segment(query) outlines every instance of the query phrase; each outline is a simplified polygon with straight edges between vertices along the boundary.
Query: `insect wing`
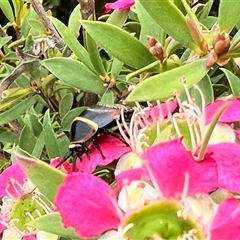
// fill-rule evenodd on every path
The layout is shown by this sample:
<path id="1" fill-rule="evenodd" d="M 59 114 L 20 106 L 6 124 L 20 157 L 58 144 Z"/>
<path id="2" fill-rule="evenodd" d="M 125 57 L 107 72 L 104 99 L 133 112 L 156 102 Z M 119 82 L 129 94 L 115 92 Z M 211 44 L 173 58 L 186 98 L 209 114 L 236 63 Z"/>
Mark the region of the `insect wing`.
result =
<path id="1" fill-rule="evenodd" d="M 116 108 L 112 108 L 104 106 L 96 105 L 95 106 L 84 111 L 82 115 L 81 113 L 81 116 L 90 120 L 91 120 L 97 124 L 99 128 L 102 128 L 112 122 L 115 118 L 116 117 L 120 115 L 120 109 Z"/>
<path id="2" fill-rule="evenodd" d="M 86 118 L 80 117 L 76 117 L 78 118 L 75 118 L 72 124 L 71 131 L 71 143 L 82 143 L 88 140 L 96 133 L 98 129 L 98 125 L 94 122 Z"/>

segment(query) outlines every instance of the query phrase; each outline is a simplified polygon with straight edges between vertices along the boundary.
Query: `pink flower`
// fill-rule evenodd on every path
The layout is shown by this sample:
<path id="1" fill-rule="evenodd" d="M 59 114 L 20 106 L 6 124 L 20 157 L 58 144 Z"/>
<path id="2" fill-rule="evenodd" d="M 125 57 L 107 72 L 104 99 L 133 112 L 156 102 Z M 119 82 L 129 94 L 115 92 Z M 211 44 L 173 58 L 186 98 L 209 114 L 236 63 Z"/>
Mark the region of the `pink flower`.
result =
<path id="1" fill-rule="evenodd" d="M 239 219 L 240 215 L 240 202 L 235 199 L 231 198 L 226 200 L 220 205 L 216 215 L 211 226 L 211 239 L 213 240 L 226 239 L 233 239 L 240 240 L 239 235 L 236 230 L 240 228 L 240 223 Z"/>
<path id="2" fill-rule="evenodd" d="M 232 122 L 236 122 L 240 120 L 240 99 L 224 101 L 217 101 L 205 107 L 205 99 L 197 85 L 196 88 L 200 93 L 202 105 L 201 108 L 196 105 L 195 101 L 190 98 L 190 94 L 186 88 L 187 100 L 182 102 L 177 94 L 176 99 L 180 109 L 173 111 L 176 107 L 176 102 L 170 102 L 168 101 L 164 104 L 159 104 L 152 108 L 148 108 L 133 114 L 129 127 L 126 126 L 128 137 L 122 133 L 123 136 L 131 147 L 132 151 L 140 155 L 147 148 L 161 142 L 167 141 L 174 138 L 182 139 L 183 146 L 189 151 L 196 161 L 210 161 L 215 161 L 216 172 L 218 176 L 218 187 L 222 187 L 233 192 L 240 192 L 240 186 L 237 179 L 240 177 L 240 167 L 239 163 L 240 153 L 240 146 L 236 138 L 237 131 L 233 129 Z M 215 126 L 213 126 L 213 131 L 208 131 L 214 116 L 224 104 L 227 105 Z M 122 165 L 122 162 L 130 162 L 134 158 L 130 157 L 127 159 L 120 159 L 117 166 Z M 139 162 L 132 165 L 128 164 L 130 168 L 139 166 Z"/>
<path id="3" fill-rule="evenodd" d="M 28 240 L 39 239 L 39 234 L 45 235 L 45 233 L 37 230 L 31 227 L 26 227 L 25 223 L 26 224 L 34 219 L 33 214 L 35 210 L 42 213 L 45 211 L 49 214 L 49 207 L 42 199 L 41 194 L 37 191 L 36 187 L 32 184 L 20 167 L 19 162 L 14 162 L 11 166 L 4 170 L 0 175 L 0 195 L 2 199 L 2 203 L 0 206 L 0 231 L 3 235 L 3 240 L 8 239 L 19 239 Z M 52 239 L 56 239 L 56 234 L 55 236 L 51 235 Z"/>
<path id="4" fill-rule="evenodd" d="M 216 189 L 218 185 L 217 181 L 216 164 L 210 157 L 208 161 L 196 162 L 188 151 L 183 146 L 180 139 L 167 142 L 158 144 L 145 151 L 142 156 L 143 162 L 143 167 L 139 169 L 129 170 L 129 174 L 121 173 L 125 176 L 119 179 L 119 192 L 114 192 L 112 188 L 104 181 L 96 177 L 86 173 L 74 173 L 66 176 L 64 182 L 59 188 L 55 201 L 57 208 L 61 215 L 63 222 L 66 227 L 74 227 L 81 238 L 87 238 L 95 237 L 106 232 L 100 239 L 140 239 L 149 238 L 154 236 L 160 238 L 167 236 L 175 239 L 179 236 L 200 239 L 204 238 L 214 240 L 218 237 L 217 230 L 225 231 L 223 230 L 231 227 L 231 236 L 238 236 L 239 224 L 232 225 L 230 220 L 236 221 L 240 216 L 239 206 L 234 199 L 226 200 L 218 207 L 210 198 L 207 193 Z M 227 214 L 221 214 L 222 208 L 226 209 Z M 162 223 L 164 227 L 160 227 L 158 223 Z M 131 171 L 135 172 L 132 176 Z"/>
<path id="5" fill-rule="evenodd" d="M 215 160 L 218 178 L 218 186 L 221 187 L 225 188 L 229 191 L 234 192 L 240 192 L 240 186 L 239 182 L 240 174 L 240 166 L 239 162 L 240 156 L 240 145 L 234 143 L 230 143 L 225 142 L 207 146 L 208 147 L 206 152 L 211 153 L 211 157 Z M 204 159 L 205 162 L 208 159 Z"/>
<path id="6" fill-rule="evenodd" d="M 223 122 L 228 123 L 235 122 L 240 120 L 240 99 L 238 98 L 236 99 L 231 99 L 226 101 L 222 100 L 218 100 L 206 106 L 206 123 L 208 124 L 211 120 L 214 115 L 221 106 L 222 106 L 227 102 L 229 103 L 228 107 L 224 110 L 219 119 L 219 122 Z"/>
<path id="7" fill-rule="evenodd" d="M 128 9 L 132 6 L 134 5 L 134 0 L 119 0 L 113 3 L 109 3 L 105 4 L 105 12 L 107 13 L 114 9 Z"/>
<path id="8" fill-rule="evenodd" d="M 113 228 L 114 230 L 119 225 L 120 221 L 114 206 L 110 198 L 114 198 L 111 187 L 106 183 L 100 179 L 92 175 L 85 173 L 78 173 L 73 173 L 66 176 L 64 183 L 60 187 L 55 200 L 57 204 L 57 207 L 61 214 L 65 227 L 71 226 L 75 228 L 77 232 L 81 237 L 86 238 L 90 236 L 94 236 L 100 234 L 106 230 Z M 73 199 L 78 200 L 73 202 Z"/>
<path id="9" fill-rule="evenodd" d="M 16 191 L 16 185 L 23 185 L 26 175 L 22 170 L 17 162 L 15 162 L 9 167 L 3 171 L 0 175 L 0 196 L 1 198 L 8 195 L 13 195 L 11 196 L 16 197 L 20 194 L 17 192 Z"/>
<path id="10" fill-rule="evenodd" d="M 161 191 L 164 195 L 166 197 L 174 196 L 174 194 L 180 194 L 183 189 L 183 184 L 187 173 L 189 178 L 188 195 L 192 195 L 198 193 L 207 193 L 217 189 L 218 185 L 217 180 L 216 164 L 214 160 L 208 157 L 208 160 L 201 162 L 196 162 L 190 153 L 183 146 L 180 139 L 175 139 L 175 140 L 164 142 L 158 145 L 152 147 L 145 151 L 142 156 L 143 159 L 147 159 L 148 163 Z M 145 166 L 146 171 L 148 166 Z"/>
<path id="11" fill-rule="evenodd" d="M 98 165 L 99 166 L 105 166 L 109 164 L 120 157 L 125 153 L 129 151 L 130 151 L 130 147 L 128 146 L 116 137 L 108 134 L 103 134 L 96 141 L 105 158 L 103 158 L 98 149 L 91 144 L 89 153 L 90 157 L 90 159 L 89 160 L 86 154 L 83 155 L 81 160 L 79 159 L 76 160 L 76 165 L 79 171 L 81 172 L 92 173 Z"/>

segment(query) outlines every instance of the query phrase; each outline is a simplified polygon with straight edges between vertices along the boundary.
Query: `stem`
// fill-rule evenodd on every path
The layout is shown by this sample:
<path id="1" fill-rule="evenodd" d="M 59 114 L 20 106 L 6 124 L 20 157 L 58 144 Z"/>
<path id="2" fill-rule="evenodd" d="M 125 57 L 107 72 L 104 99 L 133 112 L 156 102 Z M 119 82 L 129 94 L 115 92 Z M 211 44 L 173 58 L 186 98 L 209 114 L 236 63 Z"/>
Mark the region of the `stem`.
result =
<path id="1" fill-rule="evenodd" d="M 93 20 L 95 20 L 96 19 L 95 14 L 95 1 L 93 0 L 78 0 L 79 3 L 81 7 L 80 8 L 82 19 L 86 20 L 90 18 L 91 15 Z M 97 103 L 98 99 L 97 100 L 97 95 L 92 93 L 89 93 L 85 92 L 83 98 L 83 104 L 86 106 L 92 106 Z M 86 46 L 86 36 L 85 29 L 82 29 L 83 39 L 83 45 Z"/>
<path id="2" fill-rule="evenodd" d="M 50 30 L 51 34 L 53 35 L 54 39 L 56 42 L 56 46 L 61 49 L 65 46 L 65 45 L 57 31 L 52 23 L 47 16 L 45 11 L 42 5 L 39 0 L 31 0 L 31 3 L 33 8 L 39 17 L 42 21 L 47 30 Z"/>
<path id="3" fill-rule="evenodd" d="M 228 107 L 229 103 L 230 102 L 227 102 L 221 106 L 215 114 L 208 128 L 203 140 L 201 147 L 199 151 L 199 153 L 197 157 L 197 161 L 202 161 L 204 157 L 205 151 L 207 147 L 209 141 L 212 133 L 220 117 L 224 110 Z"/>

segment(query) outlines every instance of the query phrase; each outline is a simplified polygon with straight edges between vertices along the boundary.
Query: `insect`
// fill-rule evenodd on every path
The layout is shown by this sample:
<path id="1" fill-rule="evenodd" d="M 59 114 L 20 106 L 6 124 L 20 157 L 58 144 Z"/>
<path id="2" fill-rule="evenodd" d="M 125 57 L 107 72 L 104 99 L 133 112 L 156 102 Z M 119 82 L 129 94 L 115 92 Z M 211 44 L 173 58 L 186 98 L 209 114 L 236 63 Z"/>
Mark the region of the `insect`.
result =
<path id="1" fill-rule="evenodd" d="M 99 104 L 87 109 L 80 114 L 80 116 L 75 118 L 72 123 L 70 134 L 70 139 L 69 150 L 72 152 L 66 157 L 57 165 L 59 166 L 71 156 L 74 154 L 81 159 L 81 157 L 85 152 L 89 160 L 90 159 L 89 152 L 89 145 L 91 141 L 97 150 L 98 150 L 104 160 L 105 156 L 96 141 L 101 134 L 109 134 L 117 138 L 125 143 L 122 139 L 115 134 L 108 130 L 116 118 L 119 118 L 121 111 L 130 111 L 130 108 L 118 104 L 114 105 L 101 105 Z M 73 163 L 75 164 L 75 159 Z"/>

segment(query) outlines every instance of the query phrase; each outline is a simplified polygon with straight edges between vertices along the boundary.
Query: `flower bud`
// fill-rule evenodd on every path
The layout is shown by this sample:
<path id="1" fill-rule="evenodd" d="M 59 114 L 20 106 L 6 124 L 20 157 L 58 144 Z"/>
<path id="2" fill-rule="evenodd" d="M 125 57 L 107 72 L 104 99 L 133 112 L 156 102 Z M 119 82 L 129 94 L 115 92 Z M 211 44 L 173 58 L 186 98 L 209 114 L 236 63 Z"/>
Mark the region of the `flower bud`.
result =
<path id="1" fill-rule="evenodd" d="M 147 38 L 147 44 L 150 52 L 156 57 L 160 60 L 163 60 L 164 58 L 164 52 L 161 44 L 156 38 L 149 36 Z"/>
<path id="2" fill-rule="evenodd" d="M 206 60 L 206 67 L 211 67 L 218 59 L 218 58 L 215 52 L 213 51 L 211 51 L 208 56 Z"/>
<path id="3" fill-rule="evenodd" d="M 218 56 L 227 53 L 228 50 L 230 46 L 230 39 L 229 35 L 225 32 L 222 32 L 218 34 L 213 40 L 213 48 L 215 52 Z"/>
<path id="4" fill-rule="evenodd" d="M 205 40 L 201 31 L 200 27 L 198 27 L 194 21 L 190 19 L 187 19 L 187 24 L 191 34 L 194 40 L 197 45 L 197 47 L 195 49 L 196 52 L 201 55 L 205 55 L 207 53 L 208 49 L 208 44 L 206 40 Z"/>

